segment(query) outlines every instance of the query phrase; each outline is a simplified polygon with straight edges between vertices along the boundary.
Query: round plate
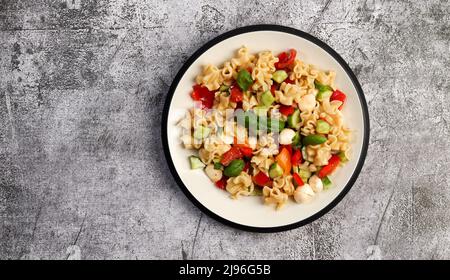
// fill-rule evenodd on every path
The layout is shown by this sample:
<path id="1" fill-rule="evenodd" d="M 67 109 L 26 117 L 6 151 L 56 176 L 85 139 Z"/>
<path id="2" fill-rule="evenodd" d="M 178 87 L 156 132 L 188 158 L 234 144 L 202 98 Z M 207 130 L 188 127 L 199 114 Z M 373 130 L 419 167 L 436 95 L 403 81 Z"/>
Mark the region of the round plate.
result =
<path id="1" fill-rule="evenodd" d="M 186 196 L 207 215 L 225 224 L 244 230 L 263 232 L 272 232 L 292 229 L 306 224 L 322 216 L 336 205 L 352 187 L 362 167 L 367 152 L 369 135 L 369 121 L 367 105 L 361 88 L 354 74 L 344 60 L 330 47 L 323 42 L 307 33 L 288 27 L 272 25 L 257 25 L 235 29 L 217 37 L 207 43 L 192 55 L 177 74 L 170 88 L 164 108 L 162 120 L 162 138 L 164 150 L 170 171 Z M 342 112 L 346 123 L 352 131 L 352 157 L 348 163 L 338 169 L 331 177 L 333 187 L 316 195 L 314 200 L 307 204 L 297 204 L 291 201 L 278 211 L 272 206 L 264 205 L 260 197 L 242 197 L 236 200 L 230 198 L 227 192 L 216 188 L 202 169 L 190 170 L 188 156 L 194 154 L 194 150 L 187 150 L 182 147 L 180 140 L 181 130 L 176 125 L 193 103 L 190 96 L 195 77 L 200 73 L 203 65 L 208 64 L 220 65 L 234 56 L 235 52 L 245 44 L 251 53 L 270 49 L 275 54 L 294 47 L 298 52 L 297 57 L 304 61 L 324 70 L 334 70 L 336 74 L 335 86 L 347 94 L 347 100 Z"/>

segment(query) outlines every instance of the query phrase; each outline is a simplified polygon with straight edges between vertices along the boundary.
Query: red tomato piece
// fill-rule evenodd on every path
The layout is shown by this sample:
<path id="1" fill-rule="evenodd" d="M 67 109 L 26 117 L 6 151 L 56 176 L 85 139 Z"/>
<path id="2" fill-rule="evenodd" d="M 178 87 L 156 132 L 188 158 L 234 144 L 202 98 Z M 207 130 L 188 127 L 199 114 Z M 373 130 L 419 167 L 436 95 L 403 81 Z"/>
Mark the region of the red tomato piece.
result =
<path id="1" fill-rule="evenodd" d="M 225 189 L 227 183 L 227 179 L 229 179 L 225 176 L 223 176 L 220 181 L 215 182 L 215 185 L 220 189 Z"/>
<path id="2" fill-rule="evenodd" d="M 298 186 L 303 186 L 304 184 L 304 183 L 300 176 L 296 173 L 293 174 L 294 183 Z"/>
<path id="3" fill-rule="evenodd" d="M 272 85 L 270 90 L 273 96 L 275 96 L 275 92 L 278 88 L 276 84 L 275 83 L 273 84 Z"/>
<path id="4" fill-rule="evenodd" d="M 295 84 L 295 81 L 288 78 L 287 78 L 283 81 L 286 83 L 291 84 Z"/>
<path id="5" fill-rule="evenodd" d="M 328 162 L 328 165 L 324 166 L 318 173 L 318 177 L 320 178 L 324 178 L 324 177 L 329 175 L 336 169 L 340 162 L 340 159 L 338 155 L 332 155 Z"/>
<path id="6" fill-rule="evenodd" d="M 288 116 L 294 113 L 295 109 L 293 106 L 291 106 L 281 105 L 279 109 L 280 113 L 286 116 Z"/>
<path id="7" fill-rule="evenodd" d="M 202 108 L 212 108 L 214 101 L 214 93 L 213 91 L 209 91 L 207 88 L 200 85 L 194 85 L 193 88 L 193 92 L 191 93 L 191 97 L 196 101 L 200 101 L 202 106 Z"/>
<path id="8" fill-rule="evenodd" d="M 342 92 L 338 90 L 335 90 L 332 94 L 330 98 L 331 101 L 337 100 L 342 102 L 342 105 L 337 109 L 341 110 L 344 104 L 346 99 L 346 95 Z"/>
<path id="9" fill-rule="evenodd" d="M 249 161 L 245 162 L 245 164 L 243 170 L 244 172 L 248 172 L 248 171 L 250 167 L 250 162 Z"/>
<path id="10" fill-rule="evenodd" d="M 230 164 L 230 162 L 236 159 L 242 158 L 242 154 L 239 148 L 237 147 L 231 147 L 231 149 L 224 153 L 221 160 L 221 163 L 226 166 Z"/>
<path id="11" fill-rule="evenodd" d="M 293 166 L 297 166 L 301 164 L 302 162 L 302 154 L 300 150 L 298 149 L 299 150 L 295 150 L 291 158 L 292 167 Z"/>
<path id="12" fill-rule="evenodd" d="M 278 54 L 279 61 L 276 63 L 275 64 L 276 69 L 283 69 L 289 66 L 294 63 L 295 59 L 297 53 L 295 49 L 290 49 L 288 53 L 286 52 L 284 52 L 279 55 Z"/>
<path id="13" fill-rule="evenodd" d="M 253 152 L 252 154 L 253 151 L 252 148 L 243 146 L 242 147 L 241 145 L 240 150 L 243 156 L 247 157 L 251 157 L 253 156 Z"/>
<path id="14" fill-rule="evenodd" d="M 253 180 L 256 185 L 260 186 L 264 186 L 268 185 L 271 181 L 269 177 L 263 172 L 260 171 L 260 172 L 253 177 Z"/>
<path id="15" fill-rule="evenodd" d="M 239 87 L 236 86 L 231 89 L 230 100 L 232 102 L 237 103 L 242 101 L 243 99 L 243 94 Z"/>

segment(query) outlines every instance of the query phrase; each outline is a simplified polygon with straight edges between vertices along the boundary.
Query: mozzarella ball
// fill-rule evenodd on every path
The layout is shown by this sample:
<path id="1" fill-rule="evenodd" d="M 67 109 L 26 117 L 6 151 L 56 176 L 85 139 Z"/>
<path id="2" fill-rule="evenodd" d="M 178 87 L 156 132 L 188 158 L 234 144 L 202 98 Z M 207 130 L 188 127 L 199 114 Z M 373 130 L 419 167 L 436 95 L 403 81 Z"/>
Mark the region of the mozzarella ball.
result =
<path id="1" fill-rule="evenodd" d="M 297 187 L 295 191 L 294 192 L 294 198 L 297 203 L 307 203 L 311 201 L 315 195 L 315 194 L 311 187 L 307 184 L 305 184 L 305 185 Z"/>
<path id="2" fill-rule="evenodd" d="M 210 179 L 214 182 L 221 180 L 222 176 L 222 171 L 217 169 L 215 169 L 213 164 L 209 164 L 205 169 L 205 172 Z"/>
<path id="3" fill-rule="evenodd" d="M 316 104 L 316 99 L 314 95 L 312 94 L 307 94 L 303 96 L 302 96 L 299 103 L 298 102 L 298 107 L 300 110 L 301 111 L 311 111 L 315 108 Z"/>
<path id="4" fill-rule="evenodd" d="M 294 130 L 287 128 L 286 128 L 282 130 L 279 136 L 279 140 L 280 144 L 285 145 L 291 144 L 292 142 L 292 140 L 295 135 L 296 134 Z"/>
<path id="5" fill-rule="evenodd" d="M 323 185 L 322 181 L 318 176 L 314 175 L 309 179 L 309 184 L 312 189 L 315 193 L 321 192 L 323 189 Z"/>

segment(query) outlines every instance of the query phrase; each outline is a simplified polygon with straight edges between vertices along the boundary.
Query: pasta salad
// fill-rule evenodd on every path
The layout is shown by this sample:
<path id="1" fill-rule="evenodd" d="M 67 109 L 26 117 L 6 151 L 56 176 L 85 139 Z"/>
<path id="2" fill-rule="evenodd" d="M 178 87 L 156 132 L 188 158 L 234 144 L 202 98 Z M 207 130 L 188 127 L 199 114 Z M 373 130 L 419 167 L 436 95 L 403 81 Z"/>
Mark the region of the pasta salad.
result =
<path id="1" fill-rule="evenodd" d="M 191 169 L 201 168 L 216 186 L 227 191 L 233 199 L 242 196 L 261 196 L 265 204 L 274 204 L 278 210 L 291 198 L 298 203 L 310 202 L 316 194 L 331 187 L 332 183 L 329 177 L 340 165 L 348 161 L 350 146 L 350 130 L 345 126 L 341 110 L 346 100 L 346 95 L 334 86 L 335 71 L 323 71 L 297 58 L 297 52 L 294 48 L 276 55 L 269 51 L 263 51 L 256 54 L 251 54 L 245 46 L 238 50 L 236 55 L 219 68 L 213 65 L 206 65 L 197 77 L 191 95 L 194 105 L 179 123 L 182 129 L 181 141 L 185 148 L 196 150 L 196 154 L 189 157 Z"/>

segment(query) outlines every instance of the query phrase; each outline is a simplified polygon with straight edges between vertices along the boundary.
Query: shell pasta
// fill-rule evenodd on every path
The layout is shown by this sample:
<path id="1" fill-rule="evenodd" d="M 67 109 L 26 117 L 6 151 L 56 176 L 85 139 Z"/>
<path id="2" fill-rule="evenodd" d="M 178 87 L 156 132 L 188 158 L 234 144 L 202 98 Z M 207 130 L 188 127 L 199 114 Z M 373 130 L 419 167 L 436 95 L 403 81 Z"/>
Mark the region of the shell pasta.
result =
<path id="1" fill-rule="evenodd" d="M 182 133 L 180 139 L 183 146 L 196 152 L 189 157 L 191 169 L 203 169 L 215 186 L 229 193 L 230 198 L 237 199 L 247 196 L 260 196 L 263 203 L 273 205 L 278 210 L 291 200 L 300 203 L 308 203 L 320 192 L 332 186 L 330 176 L 350 159 L 350 149 L 351 133 L 345 122 L 342 112 L 347 96 L 335 86 L 336 73 L 329 70 L 322 70 L 299 59 L 294 48 L 276 55 L 268 50 L 253 54 L 245 46 L 237 50 L 236 56 L 220 65 L 205 65 L 196 78 L 191 95 L 194 105 L 178 123 Z"/>

